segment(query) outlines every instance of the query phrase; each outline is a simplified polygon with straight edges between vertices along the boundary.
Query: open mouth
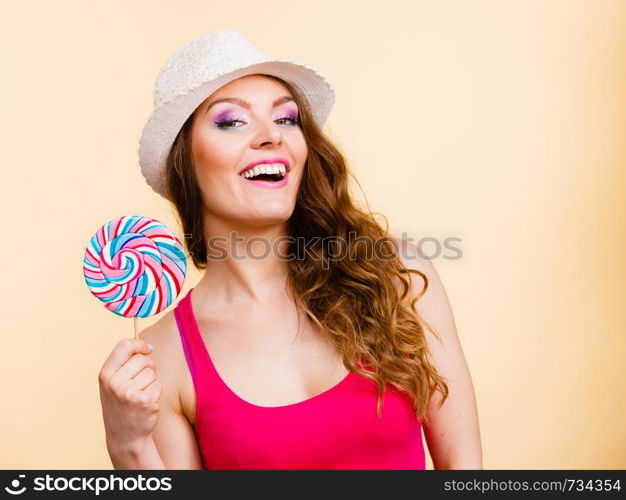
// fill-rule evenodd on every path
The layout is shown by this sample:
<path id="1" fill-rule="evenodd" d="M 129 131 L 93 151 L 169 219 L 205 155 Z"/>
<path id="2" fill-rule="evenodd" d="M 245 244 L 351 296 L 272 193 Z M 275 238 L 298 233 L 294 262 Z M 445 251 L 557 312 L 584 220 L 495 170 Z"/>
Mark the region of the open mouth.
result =
<path id="1" fill-rule="evenodd" d="M 284 179 L 287 173 L 287 168 L 282 163 L 277 163 L 273 164 L 264 164 L 258 165 L 243 172 L 240 175 L 246 179 L 254 181 L 278 182 Z"/>
<path id="2" fill-rule="evenodd" d="M 260 175 L 249 177 L 245 177 L 251 180 L 261 180 L 275 182 L 282 180 L 285 176 L 282 174 L 258 174 Z"/>

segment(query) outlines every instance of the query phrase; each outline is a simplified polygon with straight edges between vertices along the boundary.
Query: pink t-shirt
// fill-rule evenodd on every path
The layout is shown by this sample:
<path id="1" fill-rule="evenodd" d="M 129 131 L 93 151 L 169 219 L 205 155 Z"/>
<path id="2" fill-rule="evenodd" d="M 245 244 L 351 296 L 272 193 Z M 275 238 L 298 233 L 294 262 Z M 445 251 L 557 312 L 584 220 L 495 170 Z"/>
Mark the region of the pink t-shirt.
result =
<path id="1" fill-rule="evenodd" d="M 192 289 L 179 302 L 174 311 L 185 354 L 196 392 L 196 421 L 194 429 L 205 469 L 425 469 L 425 463 L 421 422 L 414 414 L 408 394 L 388 385 L 383 401 L 381 418 L 376 415 L 377 395 L 376 383 L 361 375 L 351 372 L 339 383 L 322 393 L 298 403 L 273 407 L 258 406 L 242 399 L 229 388 L 217 371 L 208 352 L 194 315 L 191 300 Z"/>

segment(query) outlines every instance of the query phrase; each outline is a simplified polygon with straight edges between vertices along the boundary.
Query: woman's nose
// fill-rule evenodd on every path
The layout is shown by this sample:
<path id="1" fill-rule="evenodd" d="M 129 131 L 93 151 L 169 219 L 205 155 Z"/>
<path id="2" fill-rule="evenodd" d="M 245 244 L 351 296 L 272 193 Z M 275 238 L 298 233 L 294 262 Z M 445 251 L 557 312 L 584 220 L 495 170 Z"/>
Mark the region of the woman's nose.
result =
<path id="1" fill-rule="evenodd" d="M 258 130 L 253 140 L 255 147 L 260 147 L 265 146 L 269 144 L 279 144 L 282 140 L 282 132 L 278 126 L 271 121 L 264 121 L 258 123 Z"/>

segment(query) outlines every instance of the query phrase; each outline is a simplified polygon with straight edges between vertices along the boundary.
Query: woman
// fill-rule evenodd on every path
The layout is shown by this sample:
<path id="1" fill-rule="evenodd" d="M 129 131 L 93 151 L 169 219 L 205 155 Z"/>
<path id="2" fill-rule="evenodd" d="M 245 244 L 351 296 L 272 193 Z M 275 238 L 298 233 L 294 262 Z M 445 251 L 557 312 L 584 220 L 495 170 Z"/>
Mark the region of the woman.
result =
<path id="1" fill-rule="evenodd" d="M 333 102 L 332 88 L 318 73 L 300 64 L 268 59 L 238 33 L 221 29 L 190 43 L 167 62 L 157 81 L 156 110 L 144 131 L 139 155 L 143 171 L 154 190 L 173 202 L 185 234 L 189 253 L 196 267 L 206 271 L 198 284 L 168 313 L 140 334 L 140 340 L 123 339 L 105 361 L 99 376 L 108 450 L 115 468 L 154 469 L 246 468 L 283 469 L 424 469 L 422 428 L 436 469 L 482 468 L 478 418 L 471 379 L 456 332 L 447 296 L 431 262 L 420 257 L 416 247 L 386 233 L 371 215 L 355 206 L 348 192 L 348 171 L 342 154 L 320 130 Z M 189 71 L 185 85 L 172 84 L 171 75 Z M 176 133 L 172 141 L 159 127 L 168 127 Z M 210 72 L 221 64 L 231 65 L 227 71 Z"/>

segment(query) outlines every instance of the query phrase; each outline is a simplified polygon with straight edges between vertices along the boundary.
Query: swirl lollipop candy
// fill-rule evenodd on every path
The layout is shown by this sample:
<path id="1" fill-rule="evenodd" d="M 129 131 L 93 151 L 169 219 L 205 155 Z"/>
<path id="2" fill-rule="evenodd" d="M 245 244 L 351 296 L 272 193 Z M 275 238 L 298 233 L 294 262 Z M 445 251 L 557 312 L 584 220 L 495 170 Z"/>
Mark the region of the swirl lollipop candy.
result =
<path id="1" fill-rule="evenodd" d="M 91 238 L 85 252 L 83 267 L 85 281 L 92 294 L 104 303 L 105 307 L 116 314 L 127 318 L 134 317 L 135 339 L 137 335 L 137 317 L 146 317 L 159 313 L 170 305 L 181 291 L 186 272 L 186 259 L 181 243 L 165 225 L 153 219 L 139 216 L 125 216 L 110 221 L 99 229 Z"/>

